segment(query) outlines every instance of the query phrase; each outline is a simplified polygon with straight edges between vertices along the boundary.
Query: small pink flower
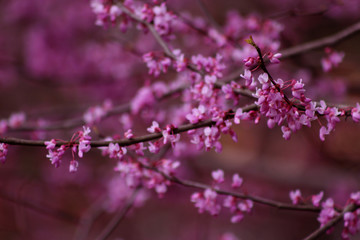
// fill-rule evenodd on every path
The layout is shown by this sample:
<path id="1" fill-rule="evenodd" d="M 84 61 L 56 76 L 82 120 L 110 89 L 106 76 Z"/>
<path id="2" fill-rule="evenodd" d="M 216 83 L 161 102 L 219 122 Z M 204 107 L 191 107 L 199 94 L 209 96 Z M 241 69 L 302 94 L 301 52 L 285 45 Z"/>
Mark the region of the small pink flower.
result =
<path id="1" fill-rule="evenodd" d="M 56 144 L 56 140 L 54 139 L 49 140 L 51 141 L 45 141 L 46 149 L 51 150 L 53 150 L 55 148 Z"/>
<path id="2" fill-rule="evenodd" d="M 302 198 L 301 193 L 299 189 L 298 189 L 294 191 L 290 191 L 289 195 L 291 200 L 293 201 L 291 202 L 295 205 L 300 204 L 298 203 L 302 202 Z"/>
<path id="3" fill-rule="evenodd" d="M 336 67 L 342 62 L 345 55 L 343 52 L 338 52 L 328 47 L 324 49 L 327 56 L 321 59 L 321 63 L 323 68 L 323 71 L 326 72 L 330 71 L 332 68 Z"/>
<path id="4" fill-rule="evenodd" d="M 270 53 L 267 54 L 268 57 L 271 63 L 277 64 L 280 63 L 279 57 L 280 59 L 282 56 L 282 54 L 280 53 L 276 53 L 274 54 L 270 52 Z"/>
<path id="5" fill-rule="evenodd" d="M 236 174 L 233 175 L 232 180 L 232 188 L 237 188 L 241 187 L 242 183 L 243 183 L 243 179 L 239 176 L 240 175 L 236 173 Z"/>
<path id="6" fill-rule="evenodd" d="M 21 112 L 19 113 L 15 113 L 10 116 L 8 122 L 8 126 L 12 128 L 17 128 L 21 126 L 25 121 L 26 117 L 25 113 Z"/>
<path id="7" fill-rule="evenodd" d="M 220 169 L 217 170 L 212 172 L 212 177 L 216 183 L 220 183 L 224 182 L 224 171 Z"/>
<path id="8" fill-rule="evenodd" d="M 147 131 L 151 133 L 161 132 L 161 128 L 160 130 L 158 122 L 154 121 L 153 120 L 151 127 L 147 128 Z"/>
<path id="9" fill-rule="evenodd" d="M 70 172 L 72 173 L 77 171 L 79 163 L 77 162 L 79 161 L 73 160 L 71 162 L 70 160 L 69 171 Z"/>
<path id="10" fill-rule="evenodd" d="M 322 190 L 320 193 L 316 195 L 312 195 L 312 204 L 317 207 L 321 206 L 320 205 L 320 202 L 323 197 L 323 193 L 324 194 Z"/>
<path id="11" fill-rule="evenodd" d="M 125 138 L 130 139 L 134 137 L 134 136 L 131 129 L 128 129 L 124 134 Z"/>

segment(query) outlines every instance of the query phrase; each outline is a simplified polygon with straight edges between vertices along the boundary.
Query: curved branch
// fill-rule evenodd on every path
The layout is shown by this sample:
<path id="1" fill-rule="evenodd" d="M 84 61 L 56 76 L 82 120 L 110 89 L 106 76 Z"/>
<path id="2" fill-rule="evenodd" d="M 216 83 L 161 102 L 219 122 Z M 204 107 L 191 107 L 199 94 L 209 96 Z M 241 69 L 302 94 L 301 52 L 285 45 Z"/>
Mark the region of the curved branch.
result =
<path id="1" fill-rule="evenodd" d="M 285 58 L 294 56 L 308 51 L 316 49 L 335 44 L 346 39 L 347 38 L 360 31 L 360 22 L 358 22 L 353 25 L 341 31 L 329 36 L 312 41 L 295 46 L 287 49 L 281 50 L 279 51 L 282 55 L 281 59 L 282 58 Z"/>

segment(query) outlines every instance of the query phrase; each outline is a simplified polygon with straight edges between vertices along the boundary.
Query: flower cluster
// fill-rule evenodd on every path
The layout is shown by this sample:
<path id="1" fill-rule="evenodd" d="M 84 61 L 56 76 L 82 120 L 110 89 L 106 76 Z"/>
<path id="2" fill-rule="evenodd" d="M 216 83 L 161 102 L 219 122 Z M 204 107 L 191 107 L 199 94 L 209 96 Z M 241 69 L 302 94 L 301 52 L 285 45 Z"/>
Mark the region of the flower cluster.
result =
<path id="1" fill-rule="evenodd" d="M 344 218 L 344 227 L 342 233 L 342 239 L 346 240 L 350 239 L 350 235 L 353 235 L 360 231 L 360 209 L 358 208 L 356 210 L 352 212 L 348 212 L 344 213 L 343 220 Z M 354 204 L 358 207 L 360 206 L 360 192 L 351 193 L 348 203 L 349 202 L 350 204 Z"/>
<path id="2" fill-rule="evenodd" d="M 212 215 L 216 216 L 220 213 L 221 207 L 220 200 L 216 190 L 218 187 L 217 185 L 224 182 L 224 174 L 223 170 L 219 169 L 212 172 L 212 176 L 214 185 L 213 189 L 208 188 L 203 191 L 205 192 L 196 192 L 192 194 L 191 198 L 191 202 L 193 202 L 198 209 L 199 213 L 208 212 Z M 230 195 L 223 200 L 223 206 L 230 209 L 230 211 L 233 215 L 231 218 L 231 222 L 234 223 L 240 222 L 243 218 L 245 213 L 250 213 L 253 207 L 253 201 L 249 199 L 240 199 L 234 196 Z M 242 184 L 243 180 L 238 174 L 234 174 L 232 180 L 232 188 L 239 188 Z"/>
<path id="3" fill-rule="evenodd" d="M 303 204 L 306 202 L 306 199 L 302 197 L 301 191 L 298 189 L 294 190 L 289 192 L 289 196 L 291 200 L 294 205 Z M 319 207 L 324 194 L 323 191 L 322 191 L 317 194 L 311 196 L 311 200 L 312 204 L 316 207 Z"/>
<path id="4" fill-rule="evenodd" d="M 166 73 L 168 68 L 170 67 L 172 62 L 170 58 L 169 57 L 161 56 L 156 56 L 155 52 L 150 52 L 143 55 L 143 60 L 146 64 L 149 70 L 148 74 L 156 76 L 157 77 L 159 76 L 161 72 Z"/>
<path id="5" fill-rule="evenodd" d="M 345 55 L 343 52 L 338 52 L 328 47 L 326 47 L 325 50 L 326 57 L 322 58 L 321 61 L 322 67 L 324 72 L 328 72 L 335 67 L 336 67 L 342 62 Z"/>
<path id="6" fill-rule="evenodd" d="M 223 57 L 219 54 L 218 54 L 214 57 L 205 57 L 199 54 L 191 57 L 191 61 L 196 67 L 199 71 L 204 70 L 207 74 L 211 76 L 222 77 L 222 72 L 225 68 L 225 66 L 222 62 Z"/>
<path id="7" fill-rule="evenodd" d="M 156 193 L 161 197 L 166 193 L 167 187 L 171 185 L 171 182 L 167 179 L 160 173 L 163 173 L 169 176 L 174 175 L 177 168 L 179 167 L 180 163 L 169 159 L 162 159 L 155 163 L 156 169 L 145 167 L 150 165 L 148 159 L 140 158 L 135 161 L 131 160 L 131 159 L 119 161 L 117 165 L 114 169 L 115 171 L 120 173 L 120 176 L 124 179 L 127 186 L 133 188 L 142 185 L 149 189 L 155 189 Z"/>
<path id="8" fill-rule="evenodd" d="M 61 145 L 59 148 L 55 149 L 56 145 L 56 140 L 54 139 L 49 140 L 51 141 L 45 141 L 45 145 L 47 150 L 48 150 L 48 154 L 46 156 L 56 168 L 60 166 L 62 157 L 64 154 L 67 148 L 65 145 Z"/>
<path id="9" fill-rule="evenodd" d="M 91 137 L 90 135 L 89 135 L 91 131 L 89 127 L 85 127 L 84 125 L 83 130 L 84 131 L 79 131 L 78 134 L 79 139 L 78 150 L 78 155 L 81 159 L 83 157 L 83 153 L 90 151 L 91 147 L 90 143 Z"/>
<path id="10" fill-rule="evenodd" d="M 221 205 L 217 202 L 217 193 L 213 190 L 208 188 L 203 191 L 205 192 L 196 192 L 191 195 L 191 202 L 193 202 L 194 203 L 196 208 L 198 208 L 199 213 L 202 213 L 206 211 L 215 216 L 219 214 L 221 209 Z"/>
<path id="11" fill-rule="evenodd" d="M 248 199 L 244 200 L 241 200 L 233 196 L 230 196 L 226 197 L 223 204 L 225 208 L 226 207 L 229 208 L 231 213 L 234 214 L 231 218 L 231 222 L 234 223 L 240 222 L 244 217 L 245 212 L 246 213 L 250 213 L 253 207 L 253 201 Z"/>
<path id="12" fill-rule="evenodd" d="M 83 126 L 83 131 L 78 131 L 73 138 L 72 141 L 78 140 L 78 144 L 62 145 L 56 149 L 57 141 L 56 139 L 52 139 L 49 141 L 45 141 L 45 145 L 48 152 L 47 157 L 55 167 L 59 167 L 61 163 L 63 155 L 64 155 L 67 149 L 71 147 L 73 155 L 73 159 L 70 161 L 69 170 L 71 172 L 76 172 L 79 164 L 75 159 L 75 156 L 76 152 L 80 159 L 81 158 L 82 158 L 84 153 L 90 151 L 91 147 L 90 143 L 91 137 L 89 134 L 91 131 L 89 127 L 88 127 Z"/>
<path id="13" fill-rule="evenodd" d="M 327 122 L 325 126 L 321 126 L 319 133 L 320 138 L 323 142 L 325 140 L 325 136 L 335 129 L 335 124 L 340 121 L 339 116 L 345 115 L 344 111 L 339 111 L 338 107 L 327 107 L 324 101 L 320 101 L 319 106 L 304 95 L 305 91 L 304 84 L 301 79 L 299 81 L 293 80 L 291 82 L 287 87 L 281 79 L 270 81 L 267 73 L 259 74 L 258 80 L 261 85 L 261 88 L 257 88 L 256 93 L 253 95 L 259 99 L 255 102 L 260 108 L 260 114 L 267 117 L 267 124 L 269 128 L 273 128 L 276 124 L 280 126 L 283 133 L 283 137 L 288 140 L 291 136 L 291 133 L 297 131 L 303 126 L 311 127 L 311 121 L 318 119 L 317 115 L 322 115 Z M 290 85 L 293 99 L 288 99 L 282 89 L 289 87 Z M 356 117 L 356 110 L 353 111 Z"/>
<path id="14" fill-rule="evenodd" d="M 106 116 L 108 112 L 113 108 L 112 103 L 110 100 L 106 100 L 101 106 L 97 106 L 91 107 L 84 113 L 83 118 L 86 124 L 89 125 L 93 125 L 94 123 L 98 123 L 102 118 Z"/>

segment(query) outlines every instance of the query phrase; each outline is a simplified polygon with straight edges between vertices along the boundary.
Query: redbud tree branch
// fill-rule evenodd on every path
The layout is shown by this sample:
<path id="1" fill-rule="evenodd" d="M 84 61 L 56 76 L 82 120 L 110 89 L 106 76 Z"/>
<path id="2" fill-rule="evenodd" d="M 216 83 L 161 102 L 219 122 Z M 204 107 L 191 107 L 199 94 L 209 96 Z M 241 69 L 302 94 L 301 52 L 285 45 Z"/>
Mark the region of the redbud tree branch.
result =
<path id="1" fill-rule="evenodd" d="M 125 139 L 109 141 L 105 141 L 99 140 L 91 141 L 91 147 L 98 147 L 107 146 L 111 143 L 116 143 L 120 146 L 127 146 L 142 142 L 146 142 L 158 139 L 164 136 L 160 132 L 156 132 L 158 133 L 153 133 L 129 139 Z M 0 138 L 0 143 L 4 143 L 12 145 L 38 146 L 43 147 L 45 146 L 45 141 L 41 140 L 32 140 L 24 139 L 9 137 Z M 216 123 L 210 119 L 204 121 L 193 124 L 185 124 L 173 129 L 173 134 L 177 134 L 191 130 L 205 127 L 214 125 Z M 252 104 L 242 108 L 244 113 L 245 112 L 259 109 L 256 104 Z M 58 141 L 56 146 L 67 145 L 71 145 L 78 144 L 78 141 Z M 234 113 L 229 112 L 225 118 L 230 119 L 234 117 Z"/>
<path id="2" fill-rule="evenodd" d="M 287 58 L 313 50 L 338 43 L 350 37 L 360 31 L 360 22 L 359 22 L 341 31 L 329 36 L 305 43 L 286 49 L 279 51 L 282 54 L 281 59 Z M 85 124 L 84 120 L 81 118 L 72 118 L 74 119 L 69 119 L 62 122 L 44 126 L 24 126 L 16 129 L 10 130 L 15 131 L 30 131 L 41 130 L 48 131 L 64 129 L 70 129 L 78 127 Z M 153 35 L 155 39 L 163 49 L 166 55 L 167 55 L 173 59 L 176 59 L 163 39 L 159 35 L 151 24 L 140 19 L 123 5 L 118 3 L 120 8 L 127 14 L 135 20 L 147 26 Z M 116 107 L 103 117 L 103 119 L 118 113 L 129 112 L 131 108 L 130 104 L 125 104 Z M 223 82 L 216 81 L 215 85 L 216 88 L 221 88 L 225 83 L 230 82 L 238 77 L 242 70 L 231 74 L 227 77 L 223 78 Z M 183 85 L 164 94 L 160 100 L 164 99 L 177 93 L 182 91 L 188 87 L 188 85 Z M 234 92 L 243 96 L 254 99 L 253 92 L 245 89 L 234 89 Z M 200 73 L 196 68 L 197 67 L 187 64 L 188 68 L 193 71 Z"/>
<path id="3" fill-rule="evenodd" d="M 348 38 L 356 33 L 360 31 L 360 22 L 358 22 L 348 27 L 341 31 L 329 36 L 312 41 L 305 43 L 280 51 L 282 53 L 282 57 L 280 58 L 285 58 L 294 56 L 312 50 L 335 44 Z"/>
<path id="4" fill-rule="evenodd" d="M 339 222 L 343 217 L 346 212 L 352 212 L 356 210 L 356 209 L 360 207 L 354 204 L 350 204 L 346 206 L 340 214 L 328 222 L 323 226 L 319 228 L 305 238 L 303 239 L 306 240 L 313 240 L 317 239 L 322 235 L 329 229 Z"/>
<path id="5" fill-rule="evenodd" d="M 149 166 L 142 163 L 138 162 L 142 167 L 155 171 L 161 174 L 163 177 L 172 182 L 178 184 L 182 186 L 199 189 L 205 190 L 206 189 L 211 189 L 221 195 L 227 196 L 231 196 L 242 199 L 247 199 L 251 200 L 256 203 L 284 210 L 306 211 L 315 212 L 320 212 L 321 208 L 310 205 L 295 205 L 281 202 L 257 196 L 223 190 L 215 187 L 215 188 L 205 184 L 189 180 L 183 180 L 174 176 L 171 176 L 161 171 L 155 167 Z"/>

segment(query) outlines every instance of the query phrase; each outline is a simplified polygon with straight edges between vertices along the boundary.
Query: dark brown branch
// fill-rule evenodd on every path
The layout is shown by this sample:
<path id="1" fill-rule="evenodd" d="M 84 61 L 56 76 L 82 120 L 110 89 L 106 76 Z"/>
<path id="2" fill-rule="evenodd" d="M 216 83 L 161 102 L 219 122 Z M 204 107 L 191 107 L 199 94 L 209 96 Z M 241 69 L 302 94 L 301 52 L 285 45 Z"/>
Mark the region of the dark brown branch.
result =
<path id="1" fill-rule="evenodd" d="M 172 182 L 183 186 L 188 187 L 199 189 L 211 189 L 221 195 L 229 196 L 233 196 L 237 198 L 243 199 L 247 199 L 251 200 L 256 203 L 284 210 L 306 211 L 315 212 L 320 212 L 321 208 L 310 205 L 296 205 L 285 203 L 280 202 L 252 195 L 244 194 L 243 193 L 227 191 L 212 187 L 208 185 L 201 183 L 188 180 L 183 180 L 176 177 L 168 175 L 161 171 L 155 167 L 148 166 L 140 162 L 139 162 L 143 167 L 160 173 L 163 177 Z"/>
<path id="2" fill-rule="evenodd" d="M 127 146 L 142 142 L 145 142 L 158 139 L 162 137 L 162 133 L 153 133 L 151 134 L 145 135 L 138 137 L 130 139 L 125 139 L 110 141 L 103 141 L 99 140 L 91 141 L 91 146 L 94 147 L 108 146 L 111 143 L 116 143 L 122 146 Z M 45 147 L 45 141 L 41 140 L 34 140 L 22 139 L 9 137 L 0 138 L 0 143 L 4 143 L 12 145 L 17 145 L 36 146 Z M 188 131 L 194 129 L 196 129 L 214 125 L 216 123 L 209 119 L 207 120 L 193 124 L 185 124 L 173 130 L 173 133 L 176 134 Z M 258 106 L 256 104 L 252 104 L 242 108 L 244 113 L 253 110 L 257 110 Z M 57 142 L 57 146 L 66 145 L 71 145 L 78 144 L 77 140 L 73 142 L 66 141 L 62 142 Z M 234 114 L 228 114 L 226 118 L 230 119 L 234 117 Z"/>
<path id="3" fill-rule="evenodd" d="M 329 229 L 339 222 L 343 217 L 346 212 L 352 212 L 356 210 L 356 209 L 360 207 L 354 204 L 350 204 L 346 206 L 340 214 L 330 221 L 323 226 L 324 227 L 319 228 L 315 231 L 303 239 L 306 240 L 313 240 L 317 239 L 322 235 Z"/>

